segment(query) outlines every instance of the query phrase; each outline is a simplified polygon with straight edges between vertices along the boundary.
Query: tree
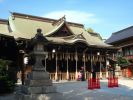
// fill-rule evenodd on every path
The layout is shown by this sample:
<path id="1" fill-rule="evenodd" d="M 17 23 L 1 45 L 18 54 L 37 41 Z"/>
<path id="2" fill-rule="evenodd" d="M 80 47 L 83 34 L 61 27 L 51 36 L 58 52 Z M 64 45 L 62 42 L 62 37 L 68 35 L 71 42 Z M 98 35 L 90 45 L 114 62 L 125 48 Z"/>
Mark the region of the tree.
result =
<path id="1" fill-rule="evenodd" d="M 15 86 L 14 82 L 11 78 L 10 80 L 10 75 L 8 71 L 8 66 L 11 62 L 11 61 L 0 59 L 0 94 L 3 93 L 8 93 L 13 91 Z"/>
<path id="2" fill-rule="evenodd" d="M 122 57 L 118 57 L 117 60 L 118 65 L 122 67 L 128 66 L 130 64 L 128 60 L 126 58 Z"/>
<path id="3" fill-rule="evenodd" d="M 87 31 L 89 33 L 95 33 L 93 29 L 92 28 L 88 28 Z"/>
<path id="4" fill-rule="evenodd" d="M 86 31 L 92 35 L 95 36 L 100 37 L 98 38 L 102 40 L 102 38 L 99 33 L 95 32 L 92 28 L 88 28 Z"/>

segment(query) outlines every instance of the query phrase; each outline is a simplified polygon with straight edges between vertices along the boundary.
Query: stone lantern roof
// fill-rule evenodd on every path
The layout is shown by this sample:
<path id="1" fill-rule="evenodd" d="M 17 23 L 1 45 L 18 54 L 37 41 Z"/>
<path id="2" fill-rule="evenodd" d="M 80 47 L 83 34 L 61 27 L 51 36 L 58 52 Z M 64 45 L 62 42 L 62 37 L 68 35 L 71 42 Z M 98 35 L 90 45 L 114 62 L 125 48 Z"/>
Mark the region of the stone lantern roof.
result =
<path id="1" fill-rule="evenodd" d="M 31 39 L 31 44 L 34 45 L 37 43 L 41 43 L 45 45 L 49 42 L 43 35 L 42 31 L 39 27 L 39 29 L 37 29 L 37 32 L 34 38 Z"/>

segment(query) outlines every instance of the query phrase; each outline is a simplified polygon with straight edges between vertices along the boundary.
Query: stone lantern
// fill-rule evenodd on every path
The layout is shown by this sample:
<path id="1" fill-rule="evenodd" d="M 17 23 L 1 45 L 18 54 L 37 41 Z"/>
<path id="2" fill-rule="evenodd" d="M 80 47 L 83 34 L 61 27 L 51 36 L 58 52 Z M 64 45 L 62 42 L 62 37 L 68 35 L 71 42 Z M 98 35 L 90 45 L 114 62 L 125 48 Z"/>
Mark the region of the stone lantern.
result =
<path id="1" fill-rule="evenodd" d="M 46 70 L 42 64 L 42 61 L 45 57 L 45 60 L 48 56 L 48 52 L 44 51 L 45 48 L 44 48 L 48 43 L 49 41 L 45 38 L 41 32 L 41 29 L 37 29 L 37 33 L 33 39 L 31 39 L 31 42 L 34 47 L 34 49 L 32 53 L 31 53 L 35 58 L 36 61 L 35 64 L 34 64 L 32 69 L 34 70 L 32 71 L 46 71 Z"/>
<path id="2" fill-rule="evenodd" d="M 52 80 L 49 79 L 49 74 L 50 73 L 46 72 L 45 68 L 42 63 L 42 60 L 45 58 L 47 58 L 48 54 L 45 50 L 44 52 L 45 47 L 48 43 L 48 41 L 43 35 L 41 32 L 41 29 L 37 29 L 37 33 L 34 38 L 31 39 L 31 42 L 34 47 L 33 52 L 30 54 L 33 55 L 35 58 L 35 63 L 32 68 L 32 72 L 28 74 L 28 79 L 25 80 L 25 84 L 21 86 L 21 91 L 16 93 L 16 99 L 19 100 L 64 100 L 64 99 L 61 93 L 56 92 L 56 88 L 52 85 Z"/>

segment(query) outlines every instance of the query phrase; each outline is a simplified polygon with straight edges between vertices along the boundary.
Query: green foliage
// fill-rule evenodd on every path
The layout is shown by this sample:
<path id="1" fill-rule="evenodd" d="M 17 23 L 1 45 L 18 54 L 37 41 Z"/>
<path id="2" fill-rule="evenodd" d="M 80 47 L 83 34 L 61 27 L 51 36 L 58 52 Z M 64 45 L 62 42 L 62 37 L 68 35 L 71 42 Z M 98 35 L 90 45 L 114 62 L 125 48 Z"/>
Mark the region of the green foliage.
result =
<path id="1" fill-rule="evenodd" d="M 122 57 L 118 57 L 117 60 L 118 65 L 120 65 L 122 67 L 128 66 L 129 64 L 128 60 L 126 58 Z"/>
<path id="2" fill-rule="evenodd" d="M 9 79 L 7 75 L 3 76 L 0 76 L 0 93 L 9 93 L 13 91 L 15 87 L 15 85 L 13 81 Z"/>
<path id="3" fill-rule="evenodd" d="M 92 28 L 88 28 L 86 31 L 92 35 L 95 36 L 100 37 L 98 38 L 102 40 L 102 38 L 99 33 L 95 32 Z"/>
<path id="4" fill-rule="evenodd" d="M 95 33 L 93 29 L 92 28 L 88 28 L 87 31 L 89 33 Z"/>
<path id="5" fill-rule="evenodd" d="M 7 70 L 8 66 L 11 62 L 12 61 L 0 59 L 0 77 L 2 74 L 2 76 L 7 74 Z"/>
<path id="6" fill-rule="evenodd" d="M 0 93 L 8 93 L 13 91 L 15 86 L 14 81 L 9 78 L 10 75 L 9 74 L 7 69 L 10 62 L 11 63 L 10 61 L 0 59 Z"/>

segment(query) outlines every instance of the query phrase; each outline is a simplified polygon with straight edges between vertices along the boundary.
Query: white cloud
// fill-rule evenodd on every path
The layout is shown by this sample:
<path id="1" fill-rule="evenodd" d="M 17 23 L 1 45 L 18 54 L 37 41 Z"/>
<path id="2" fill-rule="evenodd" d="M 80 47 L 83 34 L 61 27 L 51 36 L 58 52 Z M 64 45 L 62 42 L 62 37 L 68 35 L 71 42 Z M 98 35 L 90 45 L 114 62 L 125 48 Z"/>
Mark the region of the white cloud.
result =
<path id="1" fill-rule="evenodd" d="M 65 15 L 66 16 L 66 20 L 71 22 L 82 23 L 80 24 L 85 24 L 89 25 L 90 24 L 94 24 L 100 21 L 96 18 L 95 19 L 95 15 L 91 13 L 78 11 L 72 10 L 66 10 L 62 11 L 57 11 L 51 12 L 42 16 L 50 18 L 58 19 L 64 16 Z"/>
<path id="2" fill-rule="evenodd" d="M 5 0 L 0 0 L 0 3 L 4 1 Z"/>

